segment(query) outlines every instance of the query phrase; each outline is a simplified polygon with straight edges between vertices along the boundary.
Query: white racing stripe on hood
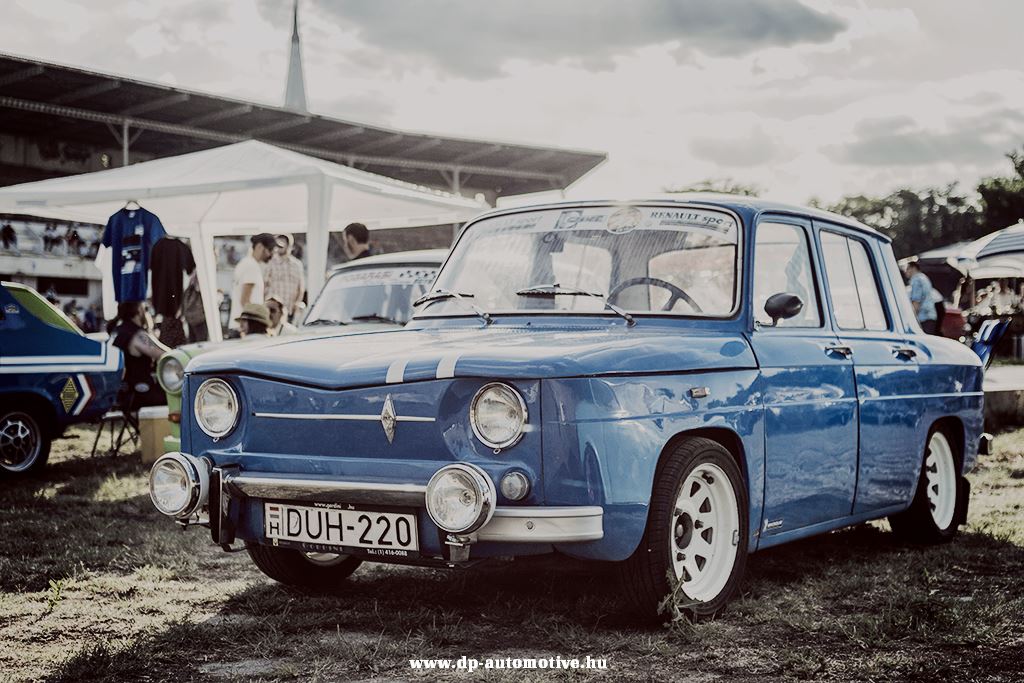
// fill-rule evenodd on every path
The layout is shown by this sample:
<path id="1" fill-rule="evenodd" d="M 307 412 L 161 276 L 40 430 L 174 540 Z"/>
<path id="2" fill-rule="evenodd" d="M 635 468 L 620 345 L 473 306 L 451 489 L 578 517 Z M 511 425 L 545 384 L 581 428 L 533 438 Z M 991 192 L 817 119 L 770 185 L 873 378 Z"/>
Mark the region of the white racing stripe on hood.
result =
<path id="1" fill-rule="evenodd" d="M 456 363 L 461 355 L 457 353 L 442 357 L 436 369 L 436 379 L 449 379 L 454 377 Z"/>
<path id="2" fill-rule="evenodd" d="M 393 362 L 388 368 L 385 382 L 388 384 L 402 383 L 408 359 L 401 359 Z"/>

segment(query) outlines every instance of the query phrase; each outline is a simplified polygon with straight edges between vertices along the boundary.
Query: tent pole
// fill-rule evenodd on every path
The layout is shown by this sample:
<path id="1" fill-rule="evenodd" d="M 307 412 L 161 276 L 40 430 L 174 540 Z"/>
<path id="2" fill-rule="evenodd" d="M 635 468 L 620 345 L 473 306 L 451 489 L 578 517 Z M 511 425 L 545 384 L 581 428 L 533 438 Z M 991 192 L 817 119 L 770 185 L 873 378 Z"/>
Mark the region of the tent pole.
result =
<path id="1" fill-rule="evenodd" d="M 129 123 L 126 118 L 122 123 L 122 132 L 121 136 L 122 148 L 122 154 L 123 166 L 129 166 L 129 147 L 130 143 L 129 138 Z"/>
<path id="2" fill-rule="evenodd" d="M 200 224 L 197 234 L 193 238 L 192 250 L 196 265 L 196 272 L 203 303 L 210 341 L 217 342 L 222 341 L 222 333 L 216 283 L 216 257 L 214 251 L 214 244 L 213 235 L 208 233 Z"/>
<path id="3" fill-rule="evenodd" d="M 332 184 L 326 175 L 318 175 L 308 181 L 307 230 L 306 236 L 307 278 L 308 299 L 311 303 L 319 293 L 324 283 L 326 270 L 332 195 Z"/>

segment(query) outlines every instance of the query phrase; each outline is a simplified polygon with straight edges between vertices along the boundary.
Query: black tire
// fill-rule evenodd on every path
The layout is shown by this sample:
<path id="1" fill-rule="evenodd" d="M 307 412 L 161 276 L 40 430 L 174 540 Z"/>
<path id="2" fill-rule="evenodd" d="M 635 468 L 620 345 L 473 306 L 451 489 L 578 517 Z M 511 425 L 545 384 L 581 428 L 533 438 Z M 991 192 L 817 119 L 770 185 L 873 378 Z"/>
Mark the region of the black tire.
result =
<path id="1" fill-rule="evenodd" d="M 663 457 L 655 477 L 645 534 L 632 556 L 620 564 L 620 577 L 626 594 L 641 618 L 667 620 L 676 614 L 676 609 L 660 609 L 665 598 L 678 587 L 674 600 L 675 606 L 693 618 L 707 618 L 719 613 L 737 590 L 744 574 L 747 555 L 748 529 L 748 497 L 742 473 L 732 455 L 717 442 L 705 438 L 691 437 L 680 441 Z M 687 521 L 689 515 L 677 506 L 684 484 L 693 472 L 700 470 L 707 474 L 708 465 L 725 474 L 735 502 L 735 529 L 729 529 L 732 523 L 721 525 L 726 531 L 723 542 L 735 549 L 735 555 L 727 548 L 718 563 L 722 568 L 707 579 L 714 585 L 722 583 L 721 589 L 694 599 L 687 593 L 686 583 L 670 582 L 669 574 L 679 578 L 683 569 L 676 571 L 676 561 L 686 560 L 686 551 L 691 551 L 695 533 L 705 535 L 714 528 L 700 531 L 701 522 Z M 723 584 L 721 579 L 727 569 L 728 575 Z"/>
<path id="2" fill-rule="evenodd" d="M 22 476 L 37 472 L 44 467 L 50 454 L 52 439 L 48 423 L 32 408 L 16 408 L 12 406 L 5 406 L 0 409 L 0 476 Z"/>
<path id="3" fill-rule="evenodd" d="M 961 474 L 962 458 L 958 442 L 942 429 L 934 428 L 930 431 L 925 446 L 921 470 L 913 501 L 907 510 L 889 517 L 889 521 L 894 533 L 907 542 L 922 544 L 935 544 L 948 542 L 956 536 L 959 526 L 966 522 L 966 515 L 969 498 L 969 484 Z M 936 504 L 936 496 L 940 487 L 953 496 L 951 518 L 945 509 L 946 514 L 939 514 L 940 506 Z M 949 464 L 942 468 L 939 463 L 947 457 L 951 459 L 952 472 L 947 472 L 940 485 L 937 480 L 943 470 L 948 470 Z M 950 453 L 940 455 L 943 441 Z M 929 462 L 934 450 L 936 458 Z M 946 481 L 951 475 L 952 481 Z"/>
<path id="4" fill-rule="evenodd" d="M 330 591 L 338 588 L 361 564 L 363 560 L 353 556 L 340 556 L 334 562 L 316 562 L 310 559 L 300 550 L 255 544 L 247 544 L 247 551 L 256 566 L 266 575 L 276 581 L 289 585 L 319 591 Z"/>

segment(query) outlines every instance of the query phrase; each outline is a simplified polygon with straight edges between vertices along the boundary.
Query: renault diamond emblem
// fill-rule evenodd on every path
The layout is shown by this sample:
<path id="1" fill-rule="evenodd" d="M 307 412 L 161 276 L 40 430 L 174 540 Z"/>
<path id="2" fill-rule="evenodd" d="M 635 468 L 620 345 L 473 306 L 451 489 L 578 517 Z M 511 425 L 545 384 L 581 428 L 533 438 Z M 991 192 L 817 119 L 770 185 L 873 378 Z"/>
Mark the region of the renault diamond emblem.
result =
<path id="1" fill-rule="evenodd" d="M 396 425 L 396 416 L 391 396 L 387 394 L 380 418 L 382 426 L 389 442 L 389 444 L 393 443 Z"/>

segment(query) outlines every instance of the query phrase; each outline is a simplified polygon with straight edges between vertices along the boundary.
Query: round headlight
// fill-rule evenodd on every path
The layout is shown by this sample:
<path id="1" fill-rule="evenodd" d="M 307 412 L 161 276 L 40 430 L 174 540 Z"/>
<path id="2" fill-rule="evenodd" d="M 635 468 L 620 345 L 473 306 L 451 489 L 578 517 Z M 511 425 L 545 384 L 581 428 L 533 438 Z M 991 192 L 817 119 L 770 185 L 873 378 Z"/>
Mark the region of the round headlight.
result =
<path id="1" fill-rule="evenodd" d="M 509 385 L 498 383 L 491 383 L 481 388 L 474 397 L 470 409 L 470 419 L 473 432 L 482 443 L 493 449 L 502 449 L 516 444 L 522 436 L 527 419 L 526 405 L 519 393 Z"/>
<path id="2" fill-rule="evenodd" d="M 239 413 L 239 406 L 236 394 L 229 384 L 220 379 L 214 378 L 206 381 L 200 386 L 196 394 L 194 408 L 195 416 L 200 427 L 205 433 L 214 438 L 219 438 L 228 434 L 236 425 Z"/>
<path id="3" fill-rule="evenodd" d="M 151 470 L 149 480 L 151 498 L 156 508 L 163 514 L 181 519 L 189 518 L 207 501 L 209 474 L 205 465 L 194 458 L 180 453 L 168 453 L 157 460 Z"/>
<path id="4" fill-rule="evenodd" d="M 166 392 L 176 394 L 180 392 L 184 381 L 184 362 L 175 352 L 171 352 L 161 358 L 157 375 L 159 382 Z"/>
<path id="5" fill-rule="evenodd" d="M 446 466 L 438 470 L 429 481 L 426 488 L 426 505 L 427 511 L 433 522 L 444 531 L 452 533 L 468 533 L 476 530 L 488 522 L 493 514 L 496 495 L 494 484 L 484 471 L 473 465 L 461 463 Z"/>

